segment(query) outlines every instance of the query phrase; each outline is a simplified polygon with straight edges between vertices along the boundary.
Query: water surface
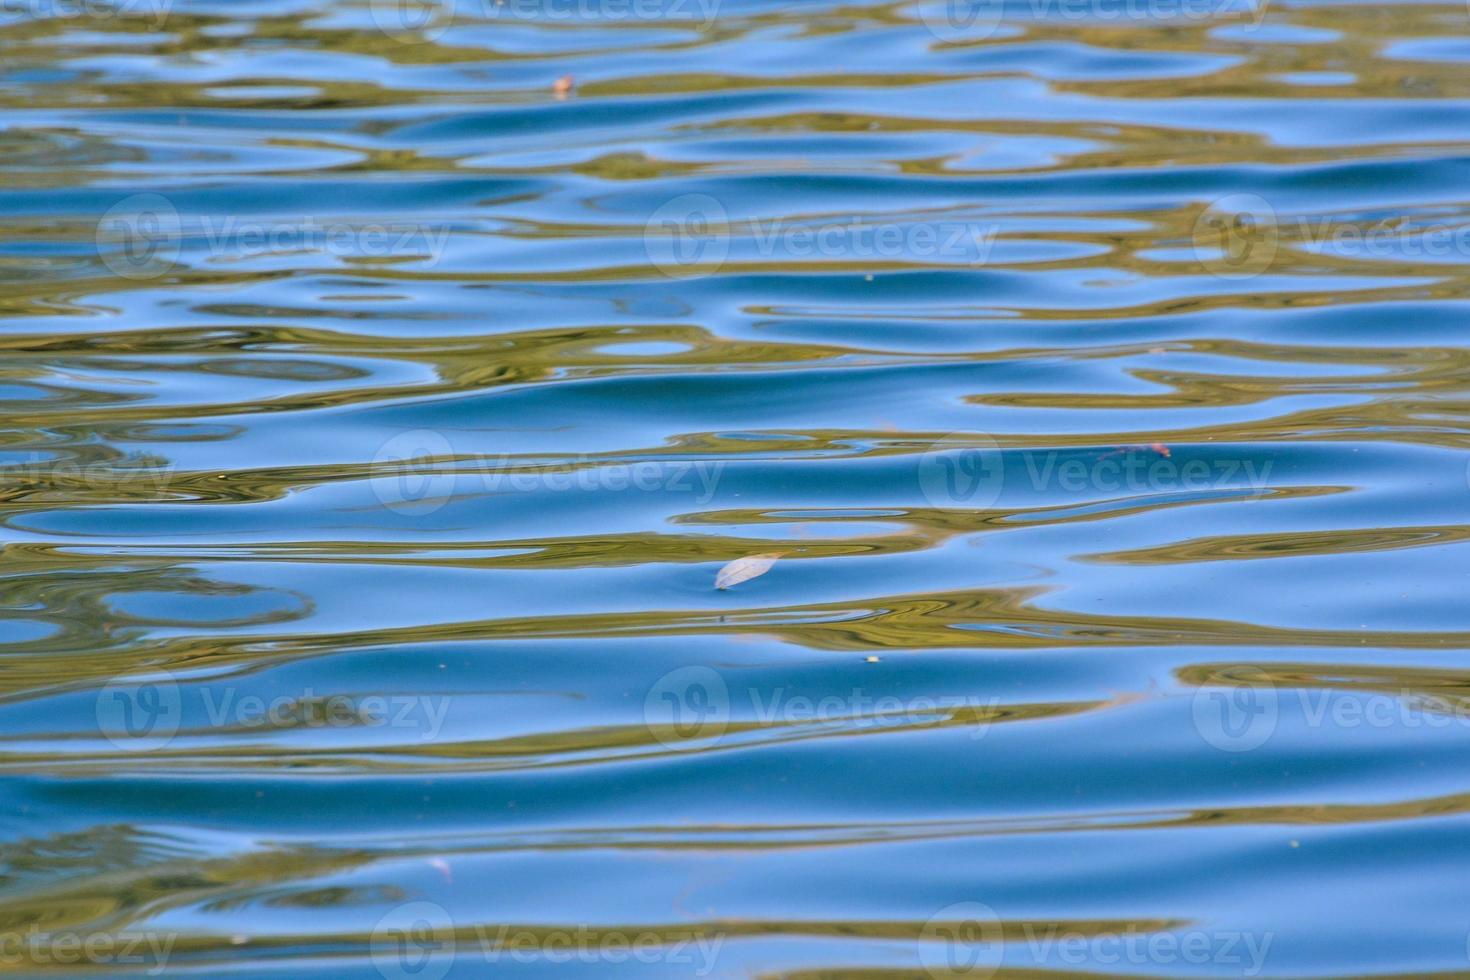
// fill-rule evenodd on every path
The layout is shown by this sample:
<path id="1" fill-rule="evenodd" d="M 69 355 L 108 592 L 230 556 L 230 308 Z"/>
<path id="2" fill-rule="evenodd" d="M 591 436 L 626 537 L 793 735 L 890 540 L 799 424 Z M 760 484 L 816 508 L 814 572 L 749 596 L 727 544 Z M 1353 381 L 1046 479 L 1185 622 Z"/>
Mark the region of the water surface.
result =
<path id="1" fill-rule="evenodd" d="M 423 6 L 319 0 L 140 0 L 118 7 L 36 0 L 0 17 L 0 795 L 0 966 L 27 974 L 380 977 L 1333 977 L 1470 975 L 1470 669 L 1467 292 L 1470 288 L 1470 14 L 1462 3 L 924 2 L 593 0 Z M 765 573 L 716 591 L 722 566 L 769 556 Z"/>

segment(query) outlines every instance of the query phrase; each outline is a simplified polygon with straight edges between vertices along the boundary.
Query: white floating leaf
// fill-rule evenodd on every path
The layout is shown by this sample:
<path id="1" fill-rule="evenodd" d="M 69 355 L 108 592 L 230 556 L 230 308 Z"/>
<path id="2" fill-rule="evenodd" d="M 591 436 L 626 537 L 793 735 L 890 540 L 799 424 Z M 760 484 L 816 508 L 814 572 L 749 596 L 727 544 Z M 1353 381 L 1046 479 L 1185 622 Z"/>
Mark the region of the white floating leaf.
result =
<path id="1" fill-rule="evenodd" d="M 730 562 L 721 568 L 716 577 L 715 584 L 716 589 L 724 590 L 764 574 L 769 571 L 775 563 L 785 553 L 770 553 L 743 557 Z"/>

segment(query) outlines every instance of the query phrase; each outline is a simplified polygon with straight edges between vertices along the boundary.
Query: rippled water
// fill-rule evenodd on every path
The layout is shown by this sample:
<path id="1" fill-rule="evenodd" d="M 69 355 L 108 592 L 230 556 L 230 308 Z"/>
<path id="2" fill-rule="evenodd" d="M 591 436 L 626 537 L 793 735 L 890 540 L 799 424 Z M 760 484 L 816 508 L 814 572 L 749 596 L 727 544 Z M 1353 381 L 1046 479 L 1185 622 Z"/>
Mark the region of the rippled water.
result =
<path id="1" fill-rule="evenodd" d="M 467 0 L 435 7 L 319 0 L 14 0 L 0 18 L 0 525 L 0 763 L 4 806 L 0 970 L 39 973 L 437 977 L 1469 976 L 1470 752 L 1467 291 L 1470 287 L 1470 11 L 1462 4 L 1088 0 L 916 3 L 809 0 Z"/>

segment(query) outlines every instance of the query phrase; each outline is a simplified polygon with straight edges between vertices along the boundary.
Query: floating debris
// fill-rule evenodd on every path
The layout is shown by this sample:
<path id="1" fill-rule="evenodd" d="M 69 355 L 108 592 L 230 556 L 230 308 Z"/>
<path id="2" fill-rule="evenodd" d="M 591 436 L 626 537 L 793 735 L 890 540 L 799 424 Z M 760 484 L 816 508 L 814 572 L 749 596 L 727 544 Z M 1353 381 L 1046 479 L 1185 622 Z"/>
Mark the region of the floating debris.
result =
<path id="1" fill-rule="evenodd" d="M 784 553 L 770 553 L 750 556 L 734 560 L 723 566 L 717 574 L 715 582 L 716 589 L 725 590 L 766 573 Z"/>

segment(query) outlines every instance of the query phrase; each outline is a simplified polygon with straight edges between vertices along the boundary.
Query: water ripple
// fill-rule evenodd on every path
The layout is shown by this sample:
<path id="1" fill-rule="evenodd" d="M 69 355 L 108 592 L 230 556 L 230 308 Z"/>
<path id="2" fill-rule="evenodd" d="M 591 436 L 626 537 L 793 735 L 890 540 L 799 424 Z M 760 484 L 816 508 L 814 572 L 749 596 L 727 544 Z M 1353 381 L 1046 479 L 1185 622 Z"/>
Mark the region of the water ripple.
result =
<path id="1" fill-rule="evenodd" d="M 1351 2 L 616 0 L 388 3 L 377 0 L 37 0 L 0 11 L 0 666 L 4 832 L 0 839 L 0 969 L 38 975 L 481 976 L 691 977 L 1461 976 L 1470 971 L 1457 853 L 1467 818 L 1470 365 L 1462 330 L 1470 279 L 1470 18 L 1461 4 Z M 755 555 L 764 574 L 716 591 L 720 568 Z"/>

